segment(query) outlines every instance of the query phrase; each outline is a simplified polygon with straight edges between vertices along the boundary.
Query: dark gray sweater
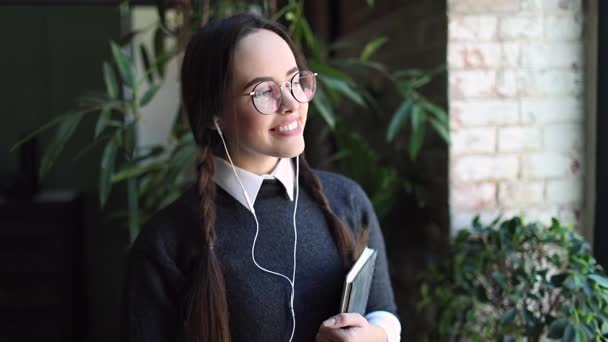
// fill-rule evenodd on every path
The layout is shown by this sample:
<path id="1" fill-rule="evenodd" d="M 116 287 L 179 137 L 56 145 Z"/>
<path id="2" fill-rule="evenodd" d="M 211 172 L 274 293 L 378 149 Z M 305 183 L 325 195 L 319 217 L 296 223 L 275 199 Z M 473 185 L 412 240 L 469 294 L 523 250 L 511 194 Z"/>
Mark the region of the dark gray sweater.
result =
<path id="1" fill-rule="evenodd" d="M 198 198 L 193 185 L 176 201 L 153 216 L 145 225 L 130 251 L 122 308 L 122 338 L 124 342 L 174 342 L 183 321 L 183 302 L 199 252 Z M 292 327 L 291 313 L 288 304 L 292 286 L 285 279 L 262 271 L 255 266 L 251 258 L 251 249 L 255 231 L 255 222 L 251 213 L 218 186 L 217 198 L 216 249 L 224 272 L 230 316 L 231 334 L 234 342 L 247 341 L 251 342 L 288 341 Z M 338 313 L 340 294 L 342 289 L 345 271 L 324 215 L 312 197 L 300 186 L 297 216 L 297 262 L 294 303 L 296 319 L 295 341 L 312 342 L 322 321 Z M 368 197 L 356 183 L 342 176 L 327 172 L 315 171 L 320 178 L 326 195 L 333 210 L 352 230 L 368 224 L 370 231 L 369 246 L 378 250 L 377 263 L 368 304 L 367 312 L 382 310 L 396 314 L 396 307 L 390 283 L 383 237 L 375 214 Z M 294 202 L 289 200 L 282 186 L 275 180 L 265 180 L 254 204 L 260 227 L 255 253 L 257 262 L 265 268 L 291 276 L 293 264 L 293 242 L 294 236 L 292 219 Z"/>

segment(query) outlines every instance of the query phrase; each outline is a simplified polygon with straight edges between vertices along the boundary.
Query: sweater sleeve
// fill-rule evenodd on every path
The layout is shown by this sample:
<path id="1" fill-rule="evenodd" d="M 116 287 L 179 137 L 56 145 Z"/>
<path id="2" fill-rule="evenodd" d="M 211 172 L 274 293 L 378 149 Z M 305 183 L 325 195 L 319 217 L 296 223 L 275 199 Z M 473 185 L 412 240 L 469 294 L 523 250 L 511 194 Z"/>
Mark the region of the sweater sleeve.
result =
<path id="1" fill-rule="evenodd" d="M 128 260 L 127 272 L 123 290 L 122 305 L 121 336 L 122 342 L 175 342 L 179 333 L 180 322 L 181 318 L 179 306 L 180 291 L 183 287 L 184 278 L 167 247 L 168 243 L 158 232 L 154 232 L 154 227 L 145 227 L 129 253 Z"/>

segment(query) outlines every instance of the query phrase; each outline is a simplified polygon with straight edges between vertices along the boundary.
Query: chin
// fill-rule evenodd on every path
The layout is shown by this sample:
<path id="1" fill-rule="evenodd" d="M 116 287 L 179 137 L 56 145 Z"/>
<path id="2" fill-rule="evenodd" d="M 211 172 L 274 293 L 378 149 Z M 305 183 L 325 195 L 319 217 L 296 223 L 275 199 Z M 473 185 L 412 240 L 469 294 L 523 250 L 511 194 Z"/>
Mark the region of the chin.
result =
<path id="1" fill-rule="evenodd" d="M 295 146 L 292 148 L 286 149 L 278 153 L 277 157 L 282 158 L 292 158 L 298 156 L 303 153 L 305 148 L 305 144 L 303 143 L 299 146 Z"/>

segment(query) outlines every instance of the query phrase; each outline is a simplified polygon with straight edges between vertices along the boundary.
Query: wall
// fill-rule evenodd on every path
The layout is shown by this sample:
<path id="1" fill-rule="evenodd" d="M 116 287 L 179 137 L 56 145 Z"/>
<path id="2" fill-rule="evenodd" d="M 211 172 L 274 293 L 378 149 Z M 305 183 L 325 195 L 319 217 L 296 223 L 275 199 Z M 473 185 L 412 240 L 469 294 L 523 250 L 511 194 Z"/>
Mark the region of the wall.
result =
<path id="1" fill-rule="evenodd" d="M 449 27 L 448 32 L 449 97 L 451 131 L 453 143 L 450 149 L 450 199 L 451 225 L 453 231 L 466 226 L 476 213 L 490 219 L 501 212 L 506 215 L 523 214 L 528 218 L 548 222 L 553 215 L 566 223 L 581 224 L 585 205 L 583 198 L 586 165 L 585 154 L 585 127 L 586 113 L 583 97 L 585 89 L 584 20 L 581 0 L 450 0 L 448 4 Z"/>
<path id="2" fill-rule="evenodd" d="M 40 126 L 58 115 L 75 108 L 75 98 L 91 91 L 104 91 L 101 60 L 109 58 L 109 39 L 115 39 L 120 36 L 120 14 L 115 6 L 48 6 L 0 6 L 0 39 L 3 43 L 0 67 L 2 110 L 2 124 L 0 128 L 0 181 L 4 188 L 14 184 L 19 174 L 17 152 L 10 153 L 9 149 L 20 135 Z M 98 212 L 97 187 L 100 149 L 92 149 L 90 153 L 74 161 L 76 154 L 91 141 L 94 130 L 94 114 L 90 114 L 81 124 L 56 166 L 42 183 L 42 190 L 77 190 L 84 194 L 86 211 L 84 231 L 87 269 L 86 274 L 88 311 L 81 313 L 87 317 L 89 341 L 117 341 L 118 317 L 117 313 L 122 277 L 125 235 L 123 230 Z M 51 134 L 43 134 L 40 141 L 41 148 L 48 144 Z M 117 199 L 113 201 L 117 208 L 121 206 L 119 191 L 114 191 Z"/>

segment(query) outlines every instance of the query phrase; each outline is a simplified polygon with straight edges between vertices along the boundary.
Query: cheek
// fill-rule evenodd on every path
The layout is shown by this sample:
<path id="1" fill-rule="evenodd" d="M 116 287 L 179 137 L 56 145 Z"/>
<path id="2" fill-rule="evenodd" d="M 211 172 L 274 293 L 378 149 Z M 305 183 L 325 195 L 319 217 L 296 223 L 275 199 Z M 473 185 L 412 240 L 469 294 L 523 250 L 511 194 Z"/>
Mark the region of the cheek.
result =
<path id="1" fill-rule="evenodd" d="M 309 103 L 303 103 L 305 104 L 301 104 L 299 110 L 300 118 L 301 116 L 303 127 L 306 123 L 309 106 Z"/>

